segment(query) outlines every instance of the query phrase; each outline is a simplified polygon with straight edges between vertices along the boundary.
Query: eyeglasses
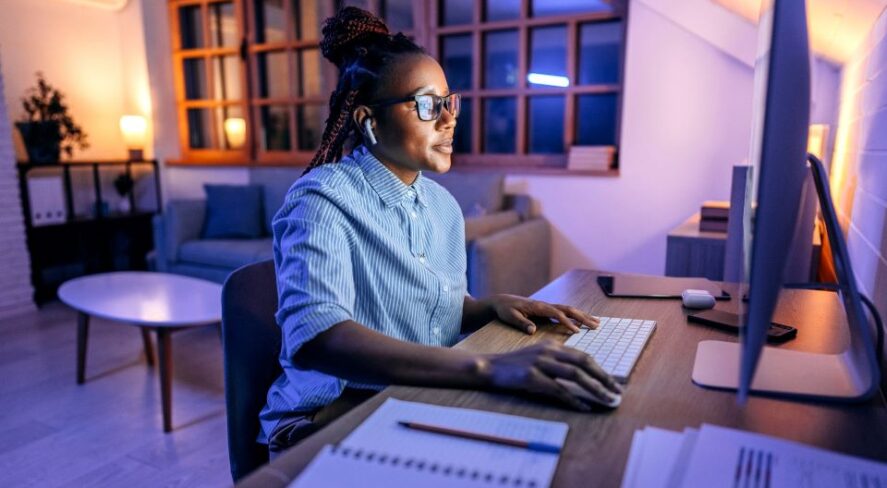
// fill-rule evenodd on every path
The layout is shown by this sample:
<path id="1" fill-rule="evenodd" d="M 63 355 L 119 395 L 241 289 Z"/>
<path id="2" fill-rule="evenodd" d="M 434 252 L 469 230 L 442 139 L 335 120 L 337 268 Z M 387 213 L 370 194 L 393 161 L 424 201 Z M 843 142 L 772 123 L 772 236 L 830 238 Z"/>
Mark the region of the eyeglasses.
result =
<path id="1" fill-rule="evenodd" d="M 383 107 L 406 102 L 415 102 L 418 116 L 421 121 L 433 121 L 439 119 L 444 106 L 451 113 L 454 118 L 458 117 L 461 106 L 461 96 L 457 93 L 452 93 L 443 97 L 431 94 L 416 95 L 397 99 L 384 99 L 369 105 L 372 107 Z"/>

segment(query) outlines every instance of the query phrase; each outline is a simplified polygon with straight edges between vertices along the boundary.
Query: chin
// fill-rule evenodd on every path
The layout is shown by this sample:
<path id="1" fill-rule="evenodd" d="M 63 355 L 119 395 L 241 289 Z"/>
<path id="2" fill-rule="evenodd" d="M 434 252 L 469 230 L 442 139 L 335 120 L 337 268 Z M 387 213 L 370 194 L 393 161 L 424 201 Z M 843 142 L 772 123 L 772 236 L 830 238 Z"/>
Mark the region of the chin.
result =
<path id="1" fill-rule="evenodd" d="M 428 160 L 427 168 L 425 169 L 438 173 L 444 173 L 450 170 L 452 165 L 451 162 L 451 154 L 440 154 L 435 151 Z"/>

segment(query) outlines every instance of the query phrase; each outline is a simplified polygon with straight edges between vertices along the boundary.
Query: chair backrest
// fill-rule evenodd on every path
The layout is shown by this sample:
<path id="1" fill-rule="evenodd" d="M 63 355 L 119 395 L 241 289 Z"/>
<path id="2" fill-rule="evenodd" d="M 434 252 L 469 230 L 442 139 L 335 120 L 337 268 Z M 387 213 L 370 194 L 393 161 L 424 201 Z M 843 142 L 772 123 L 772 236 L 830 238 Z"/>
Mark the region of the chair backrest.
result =
<path id="1" fill-rule="evenodd" d="M 255 441 L 260 430 L 258 415 L 265 404 L 267 392 L 272 384 L 283 372 L 278 360 L 281 344 L 281 332 L 275 320 L 278 301 L 274 265 L 271 259 L 239 268 L 232 273 L 223 285 L 222 296 L 222 329 L 229 457 L 232 476 L 235 482 L 269 461 L 267 447 Z"/>

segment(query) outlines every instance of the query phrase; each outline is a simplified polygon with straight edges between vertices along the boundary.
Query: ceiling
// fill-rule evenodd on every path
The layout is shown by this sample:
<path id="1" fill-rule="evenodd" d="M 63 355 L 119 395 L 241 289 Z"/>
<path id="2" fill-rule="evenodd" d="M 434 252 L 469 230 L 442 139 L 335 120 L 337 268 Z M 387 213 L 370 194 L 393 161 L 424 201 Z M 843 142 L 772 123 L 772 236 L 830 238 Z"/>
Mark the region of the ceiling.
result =
<path id="1" fill-rule="evenodd" d="M 887 0 L 807 0 L 808 22 L 812 50 L 818 55 L 831 61 L 842 64 L 848 60 L 864 40 L 876 20 L 887 5 Z M 734 12 L 756 25 L 762 0 L 711 0 L 714 2 Z"/>

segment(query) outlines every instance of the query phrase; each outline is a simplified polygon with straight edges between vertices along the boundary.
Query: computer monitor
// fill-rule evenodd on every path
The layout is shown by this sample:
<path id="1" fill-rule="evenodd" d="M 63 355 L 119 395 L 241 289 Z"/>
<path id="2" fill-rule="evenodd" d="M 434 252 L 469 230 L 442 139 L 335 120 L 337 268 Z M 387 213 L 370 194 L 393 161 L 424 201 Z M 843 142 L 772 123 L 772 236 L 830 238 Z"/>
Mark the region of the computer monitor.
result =
<path id="1" fill-rule="evenodd" d="M 864 315 L 843 236 L 838 226 L 823 167 L 814 157 L 809 168 L 806 155 L 810 100 L 810 58 L 804 0 L 764 1 L 759 26 L 759 44 L 755 67 L 753 125 L 743 215 L 743 253 L 736 266 L 742 266 L 741 296 L 748 295 L 748 304 L 739 304 L 745 325 L 739 344 L 720 341 L 704 341 L 699 344 L 693 372 L 693 381 L 703 386 L 738 390 L 740 402 L 744 402 L 750 393 L 819 400 L 849 401 L 866 399 L 878 391 L 879 373 L 871 333 Z M 800 211 L 805 179 L 812 170 L 839 278 L 839 291 L 850 328 L 850 347 L 840 354 L 820 354 L 765 346 L 766 334 L 783 285 L 797 230 L 805 225 Z"/>

